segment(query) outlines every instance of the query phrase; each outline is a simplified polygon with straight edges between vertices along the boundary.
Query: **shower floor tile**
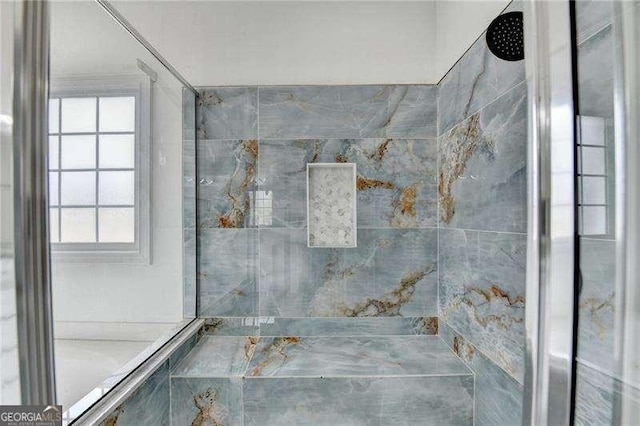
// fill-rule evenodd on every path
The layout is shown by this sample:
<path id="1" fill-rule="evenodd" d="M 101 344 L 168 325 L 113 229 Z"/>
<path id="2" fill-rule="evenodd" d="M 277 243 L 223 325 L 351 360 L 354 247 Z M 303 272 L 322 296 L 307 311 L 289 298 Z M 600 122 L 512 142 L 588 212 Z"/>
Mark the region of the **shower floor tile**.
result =
<path id="1" fill-rule="evenodd" d="M 438 336 L 395 336 L 389 337 L 277 337 L 261 338 L 245 374 L 248 377 L 336 377 L 367 376 L 371 377 L 386 376 L 445 375 L 471 375 L 472 373 L 459 358 L 454 355 Z"/>

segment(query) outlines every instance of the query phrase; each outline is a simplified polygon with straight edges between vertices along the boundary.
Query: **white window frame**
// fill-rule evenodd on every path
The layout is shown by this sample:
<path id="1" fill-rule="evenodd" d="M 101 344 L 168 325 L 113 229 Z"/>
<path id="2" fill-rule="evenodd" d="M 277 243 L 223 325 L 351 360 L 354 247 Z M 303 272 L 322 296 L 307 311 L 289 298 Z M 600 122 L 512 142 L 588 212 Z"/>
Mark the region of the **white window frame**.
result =
<path id="1" fill-rule="evenodd" d="M 151 123 L 152 115 L 151 111 L 152 83 L 148 76 L 129 75 L 125 76 L 87 76 L 52 79 L 50 83 L 50 98 L 117 96 L 134 96 L 136 109 L 135 130 L 135 185 L 134 207 L 135 217 L 135 243 L 51 243 L 52 260 L 57 261 L 80 263 L 108 263 L 151 264 L 151 259 L 151 181 L 151 151 L 152 144 Z"/>

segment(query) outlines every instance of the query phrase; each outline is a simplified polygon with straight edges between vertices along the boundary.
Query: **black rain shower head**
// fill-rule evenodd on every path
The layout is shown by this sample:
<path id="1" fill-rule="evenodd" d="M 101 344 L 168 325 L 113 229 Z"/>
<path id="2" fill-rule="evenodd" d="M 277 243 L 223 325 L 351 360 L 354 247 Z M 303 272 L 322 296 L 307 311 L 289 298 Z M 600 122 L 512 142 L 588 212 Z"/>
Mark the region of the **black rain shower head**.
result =
<path id="1" fill-rule="evenodd" d="M 492 53 L 499 58 L 508 61 L 518 61 L 524 59 L 523 13 L 518 11 L 503 14 L 494 19 L 489 26 L 486 32 L 486 41 L 489 48 Z"/>

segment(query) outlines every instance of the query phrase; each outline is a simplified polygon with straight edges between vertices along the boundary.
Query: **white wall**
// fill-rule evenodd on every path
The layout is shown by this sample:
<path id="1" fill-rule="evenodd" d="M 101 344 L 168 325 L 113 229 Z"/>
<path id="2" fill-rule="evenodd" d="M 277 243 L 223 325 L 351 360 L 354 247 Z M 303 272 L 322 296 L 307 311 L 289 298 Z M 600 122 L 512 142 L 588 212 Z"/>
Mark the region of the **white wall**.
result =
<path id="1" fill-rule="evenodd" d="M 433 82 L 437 79 L 432 66 L 435 55 L 435 2 L 284 2 L 278 1 L 256 2 L 181 1 L 151 2 L 125 1 L 113 3 L 150 42 L 194 85 L 370 84 L 395 82 L 402 83 Z"/>
<path id="2" fill-rule="evenodd" d="M 259 2 L 187 1 L 170 0 L 161 2 L 139 1 L 116 1 L 112 2 L 143 35 L 194 85 L 251 85 L 416 83 L 436 84 L 509 1 L 505 0 L 429 1 L 371 1 L 355 2 L 333 1 L 263 1 Z"/>
<path id="3" fill-rule="evenodd" d="M 441 79 L 472 44 L 486 29 L 494 18 L 509 4 L 511 0 L 471 0 L 463 1 L 452 0 L 448 1 L 438 1 L 436 14 L 437 30 L 436 40 L 437 52 L 435 67 L 435 72 Z"/>
<path id="4" fill-rule="evenodd" d="M 88 334 L 99 338 L 95 330 L 103 329 L 112 333 L 113 326 L 97 327 L 90 322 L 130 323 L 133 330 L 129 337 L 139 335 L 139 331 L 156 333 L 160 324 L 177 322 L 182 319 L 182 212 L 181 208 L 182 160 L 181 85 L 157 63 L 94 2 L 67 3 L 55 1 L 52 12 L 52 32 L 51 73 L 53 78 L 65 76 L 139 74 L 135 60 L 140 57 L 159 74 L 159 81 L 154 83 L 152 97 L 152 251 L 153 265 L 53 262 L 52 280 L 54 295 L 54 315 L 58 337 L 86 336 L 88 330 L 93 330 Z M 118 327 L 125 338 L 127 328 Z M 146 336 L 149 341 L 155 336 Z"/>

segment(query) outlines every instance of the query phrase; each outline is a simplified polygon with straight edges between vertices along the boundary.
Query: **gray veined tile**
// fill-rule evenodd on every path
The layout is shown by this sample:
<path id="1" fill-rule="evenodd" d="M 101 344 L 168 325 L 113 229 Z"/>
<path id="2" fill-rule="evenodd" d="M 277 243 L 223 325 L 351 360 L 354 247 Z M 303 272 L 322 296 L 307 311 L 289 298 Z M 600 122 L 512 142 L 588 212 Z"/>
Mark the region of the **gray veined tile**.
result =
<path id="1" fill-rule="evenodd" d="M 576 21 L 578 36 L 578 42 L 580 43 L 596 33 L 612 22 L 614 13 L 614 1 L 588 0 L 580 0 L 575 2 L 576 6 Z"/>
<path id="2" fill-rule="evenodd" d="M 254 139 L 258 137 L 257 125 L 258 115 L 258 87 L 212 87 L 199 89 L 200 95 L 198 99 L 197 118 L 197 129 L 200 139 Z"/>
<path id="3" fill-rule="evenodd" d="M 436 153 L 436 139 L 389 139 L 274 140 L 260 141 L 259 188 L 271 194 L 273 211 L 270 219 L 271 227 L 281 227 L 300 228 L 306 226 L 306 192 L 305 175 L 307 163 L 324 162 L 348 162 L 357 164 L 357 211 L 359 227 L 414 228 L 435 226 L 437 222 Z"/>
<path id="4" fill-rule="evenodd" d="M 509 62 L 498 58 L 489 51 L 483 33 L 449 72 L 441 81 L 438 86 L 438 113 L 439 137 L 454 126 L 490 103 L 526 79 L 524 61 Z M 521 9 L 520 5 L 515 2 L 509 11 Z"/>
<path id="5" fill-rule="evenodd" d="M 207 378 L 171 378 L 171 413 L 172 425 L 178 426 L 187 425 L 199 426 L 212 425 L 224 425 L 235 426 L 242 425 L 242 380 L 238 378 L 225 379 Z"/>
<path id="6" fill-rule="evenodd" d="M 468 375 L 472 372 L 454 355 L 438 336 L 402 336 L 370 337 L 285 337 L 261 338 L 246 373 L 247 377 L 332 377 L 422 375 Z"/>
<path id="7" fill-rule="evenodd" d="M 385 137 L 389 116 L 388 105 L 390 86 L 284 86 L 282 87 L 261 87 L 259 98 L 260 117 L 259 118 L 260 138 L 294 139 L 303 138 L 352 138 Z"/>
<path id="8" fill-rule="evenodd" d="M 301 378 L 296 380 L 272 378 L 247 379 L 244 384 L 244 420 L 246 425 L 282 425 L 347 426 L 374 425 L 378 426 L 395 425 L 434 425 L 469 426 L 473 424 L 473 376 L 436 377 L 367 378 Z"/>
<path id="9" fill-rule="evenodd" d="M 435 229 L 405 230 L 379 229 L 374 230 L 364 229 L 358 231 L 358 248 L 340 249 L 306 248 L 306 231 L 295 229 L 263 229 L 260 236 L 261 252 L 260 268 L 261 272 L 260 316 L 302 317 L 341 317 L 434 316 L 437 310 L 436 255 L 437 236 Z"/>
<path id="10" fill-rule="evenodd" d="M 168 362 L 165 362 L 123 403 L 116 408 L 101 424 L 101 426 L 109 426 L 113 425 L 122 426 L 168 426 L 170 423 L 169 415 L 170 393 L 169 367 Z"/>
<path id="11" fill-rule="evenodd" d="M 615 293 L 616 245 L 615 241 L 603 240 L 595 240 L 580 238 L 580 264 L 582 283 L 579 299 L 579 319 L 578 358 L 597 367 L 603 371 L 613 374 L 615 367 L 614 360 L 611 355 L 614 351 L 615 325 Z"/>
<path id="12" fill-rule="evenodd" d="M 619 407 L 623 407 L 629 413 L 638 413 L 640 409 L 640 389 L 622 382 L 604 373 L 578 362 L 577 367 L 576 397 L 575 410 L 575 424 L 580 426 L 621 424 Z"/>
<path id="13" fill-rule="evenodd" d="M 199 260 L 199 285 L 200 315 L 205 317 L 228 316 L 238 317 L 251 316 L 257 316 L 258 297 L 257 288 L 258 237 L 258 231 L 253 229 L 200 229 L 198 238 L 199 250 L 198 254 Z"/>
<path id="14" fill-rule="evenodd" d="M 169 369 L 172 370 L 186 355 L 190 353 L 192 349 L 196 346 L 200 338 L 200 334 L 196 333 L 179 346 L 169 357 Z"/>
<path id="15" fill-rule="evenodd" d="M 189 89 L 185 87 L 182 92 L 182 136 L 183 140 L 195 140 L 196 136 L 196 106 L 197 102 L 196 95 Z"/>
<path id="16" fill-rule="evenodd" d="M 475 346 L 490 357 L 517 380 L 522 382 L 524 373 L 524 351 L 525 337 L 524 322 L 525 298 L 526 235 L 442 229 L 440 233 L 439 260 L 440 272 L 440 318 L 452 326 Z"/>
<path id="17" fill-rule="evenodd" d="M 260 336 L 372 336 L 395 335 L 438 335 L 438 317 L 432 317 L 363 317 L 321 318 L 316 317 L 306 318 L 290 318 L 270 317 L 264 318 L 260 326 Z"/>
<path id="18" fill-rule="evenodd" d="M 442 320 L 439 329 L 440 336 L 459 357 L 473 370 L 475 379 L 475 425 L 480 426 L 513 425 L 522 425 L 523 393 L 523 386 L 501 368 L 479 351 L 462 336 L 457 333 Z"/>
<path id="19" fill-rule="evenodd" d="M 199 228 L 245 228 L 251 226 L 251 193 L 253 189 L 258 165 L 258 140 L 233 140 L 231 141 L 200 141 L 198 148 L 198 221 Z"/>
<path id="20" fill-rule="evenodd" d="M 393 87 L 389 97 L 389 102 L 390 116 L 387 128 L 387 137 L 393 137 L 416 138 L 433 138 L 437 137 L 437 85 L 400 85 Z"/>
<path id="21" fill-rule="evenodd" d="M 201 331 L 202 335 L 231 336 L 260 336 L 260 326 L 258 317 L 238 317 L 234 318 L 228 317 L 225 318 L 216 317 L 212 318 L 205 318 L 205 323 Z"/>
<path id="22" fill-rule="evenodd" d="M 579 102 L 581 115 L 612 118 L 614 114 L 614 107 L 613 103 L 614 95 L 613 79 L 614 73 L 614 40 L 612 27 L 608 26 L 578 46 L 578 52 Z"/>
<path id="23" fill-rule="evenodd" d="M 239 377 L 243 375 L 254 352 L 258 338 L 246 336 L 218 336 L 204 335 L 187 356 L 175 367 L 171 373 L 172 377 Z"/>
<path id="24" fill-rule="evenodd" d="M 441 226 L 446 227 L 499 231 L 526 232 L 526 197 L 527 119 L 526 84 L 521 84 L 494 102 L 455 127 L 439 139 L 439 193 Z"/>

